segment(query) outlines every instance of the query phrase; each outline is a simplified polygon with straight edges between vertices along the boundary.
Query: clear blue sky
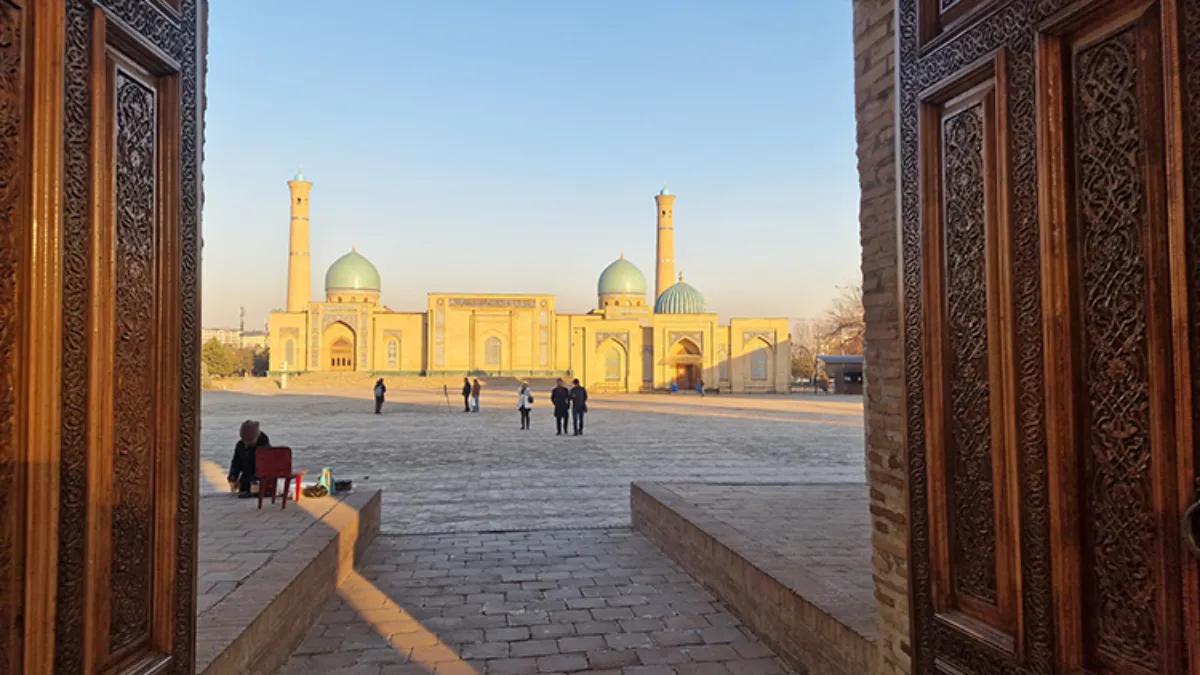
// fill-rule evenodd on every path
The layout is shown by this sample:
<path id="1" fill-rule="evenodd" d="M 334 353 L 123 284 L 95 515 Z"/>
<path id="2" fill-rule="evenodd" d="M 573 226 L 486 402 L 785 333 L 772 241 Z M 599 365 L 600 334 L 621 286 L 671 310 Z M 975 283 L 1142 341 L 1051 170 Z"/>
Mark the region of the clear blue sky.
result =
<path id="1" fill-rule="evenodd" d="M 594 307 L 596 276 L 622 252 L 643 270 L 653 291 L 655 228 L 653 196 L 666 179 L 676 195 L 676 266 L 722 316 L 809 317 L 821 314 L 836 288 L 859 280 L 851 15 L 850 2 L 778 0 L 604 0 L 351 0 L 341 12 L 315 0 L 214 0 L 211 4 L 204 218 L 204 326 L 235 326 L 240 304 L 253 328 L 284 304 L 289 224 L 287 183 L 300 163 L 313 186 L 311 198 L 313 293 L 323 300 L 323 275 L 329 264 L 355 244 L 381 271 L 383 302 L 396 311 L 422 311 L 427 292 L 536 292 L 557 294 L 560 311 L 582 312 Z"/>

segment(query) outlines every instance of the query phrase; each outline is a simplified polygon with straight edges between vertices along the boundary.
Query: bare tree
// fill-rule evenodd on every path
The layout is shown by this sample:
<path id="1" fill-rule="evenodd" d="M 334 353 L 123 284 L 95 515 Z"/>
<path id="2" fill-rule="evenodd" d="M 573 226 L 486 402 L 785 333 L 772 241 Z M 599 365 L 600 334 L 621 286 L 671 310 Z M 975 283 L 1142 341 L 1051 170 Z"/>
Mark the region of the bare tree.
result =
<path id="1" fill-rule="evenodd" d="M 811 378 L 815 375 L 816 357 L 820 354 L 821 346 L 822 328 L 820 322 L 814 319 L 802 319 L 794 324 L 791 339 L 792 373 L 793 377 Z"/>
<path id="2" fill-rule="evenodd" d="M 865 330 L 865 315 L 861 285 L 839 287 L 840 294 L 835 298 L 821 323 L 821 345 L 829 354 L 850 355 L 863 354 L 863 337 Z"/>

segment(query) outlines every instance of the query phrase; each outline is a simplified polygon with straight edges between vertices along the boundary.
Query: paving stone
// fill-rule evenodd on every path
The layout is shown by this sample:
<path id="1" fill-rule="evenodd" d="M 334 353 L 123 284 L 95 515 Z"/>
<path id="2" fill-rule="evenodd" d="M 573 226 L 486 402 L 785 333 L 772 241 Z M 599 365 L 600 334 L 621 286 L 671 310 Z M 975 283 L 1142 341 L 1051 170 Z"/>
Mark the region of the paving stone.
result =
<path id="1" fill-rule="evenodd" d="M 558 640 L 559 651 L 562 653 L 581 652 L 604 650 L 608 645 L 602 636 L 596 635 L 582 636 L 568 637 Z"/>
<path id="2" fill-rule="evenodd" d="M 464 645 L 461 651 L 462 658 L 470 660 L 477 659 L 509 658 L 509 642 L 490 642 L 487 643 Z"/>
<path id="3" fill-rule="evenodd" d="M 625 649 L 648 648 L 653 645 L 649 635 L 645 633 L 634 633 L 630 634 L 610 634 L 603 636 L 611 649 Z"/>
<path id="4" fill-rule="evenodd" d="M 781 675 L 788 671 L 777 658 L 761 658 L 759 659 L 741 659 L 728 661 L 724 663 L 733 675 Z"/>
<path id="5" fill-rule="evenodd" d="M 739 629 L 735 627 L 726 627 L 713 627 L 699 631 L 700 636 L 706 644 L 719 644 L 739 642 L 744 641 L 745 637 Z"/>
<path id="6" fill-rule="evenodd" d="M 515 659 L 503 659 L 489 660 L 487 663 L 487 671 L 488 675 L 531 675 L 539 672 L 536 659 L 532 658 L 519 658 Z"/>
<path id="7" fill-rule="evenodd" d="M 511 657 L 517 657 L 540 656 L 546 655 L 555 654 L 559 652 L 558 645 L 556 640 L 549 639 L 547 640 L 530 640 L 519 642 L 513 642 L 509 643 Z"/>
<path id="8" fill-rule="evenodd" d="M 704 663 L 683 663 L 676 666 L 677 675 L 732 675 L 724 664 L 715 662 L 706 662 Z"/>
<path id="9" fill-rule="evenodd" d="M 665 647 L 674 647 L 703 644 L 703 640 L 697 632 L 693 631 L 658 631 L 650 633 L 651 638 L 657 645 Z"/>
<path id="10" fill-rule="evenodd" d="M 739 657 L 736 651 L 728 645 L 711 645 L 688 647 L 683 648 L 692 660 L 699 662 L 712 661 L 729 661 L 738 659 Z"/>
<path id="11" fill-rule="evenodd" d="M 577 654 L 558 654 L 551 656 L 545 656 L 538 659 L 538 668 L 541 673 L 561 673 L 585 670 L 589 667 L 588 661 L 584 656 Z"/>
<path id="12" fill-rule="evenodd" d="M 648 649 L 638 649 L 637 654 L 640 662 L 644 665 L 666 665 L 684 663 L 691 661 L 689 655 L 681 649 L 677 648 L 650 648 Z"/>
<path id="13" fill-rule="evenodd" d="M 637 652 L 633 650 L 609 650 L 605 649 L 587 652 L 587 658 L 590 666 L 593 670 L 616 669 L 640 664 Z"/>
<path id="14" fill-rule="evenodd" d="M 573 635 L 575 633 L 574 624 L 564 623 L 552 623 L 549 624 L 529 626 L 530 635 L 533 639 L 556 638 Z"/>
<path id="15" fill-rule="evenodd" d="M 530 637 L 530 631 L 528 627 L 510 627 L 506 628 L 489 629 L 484 632 L 487 642 L 510 641 L 517 641 L 528 640 Z"/>
<path id="16" fill-rule="evenodd" d="M 675 675 L 675 671 L 670 666 L 632 666 L 621 669 L 624 675 Z"/>

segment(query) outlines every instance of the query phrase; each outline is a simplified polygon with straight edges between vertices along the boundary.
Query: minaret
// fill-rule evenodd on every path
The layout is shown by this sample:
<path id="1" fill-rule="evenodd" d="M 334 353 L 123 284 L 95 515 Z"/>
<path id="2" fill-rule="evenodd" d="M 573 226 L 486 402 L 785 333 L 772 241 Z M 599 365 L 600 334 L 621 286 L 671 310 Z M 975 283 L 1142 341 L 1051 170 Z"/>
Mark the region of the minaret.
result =
<path id="1" fill-rule="evenodd" d="M 291 198 L 290 203 L 290 251 L 288 273 L 288 286 L 286 302 L 286 312 L 304 312 L 311 299 L 311 277 L 309 231 L 309 194 L 312 184 L 305 179 L 300 169 L 295 176 L 288 184 Z"/>
<path id="2" fill-rule="evenodd" d="M 662 190 L 656 195 L 655 199 L 657 206 L 657 250 L 655 299 L 674 283 L 675 269 L 674 253 L 673 208 L 675 198 L 664 183 Z"/>

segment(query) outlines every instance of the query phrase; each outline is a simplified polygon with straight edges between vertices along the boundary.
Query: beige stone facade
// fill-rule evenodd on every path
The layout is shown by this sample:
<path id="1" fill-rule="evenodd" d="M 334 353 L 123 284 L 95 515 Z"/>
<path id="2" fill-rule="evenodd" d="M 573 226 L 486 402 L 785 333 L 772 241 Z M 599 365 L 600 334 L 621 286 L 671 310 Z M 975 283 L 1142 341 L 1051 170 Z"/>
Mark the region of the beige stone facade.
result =
<path id="1" fill-rule="evenodd" d="M 429 293 L 426 307 L 418 312 L 397 312 L 379 304 L 380 276 L 372 264 L 354 250 L 333 263 L 325 277 L 326 301 L 309 301 L 300 309 L 270 314 L 271 371 L 275 372 L 354 371 L 391 375 L 474 375 L 576 378 L 595 391 L 631 392 L 698 387 L 736 393 L 786 393 L 790 391 L 790 336 L 787 318 L 734 318 L 724 325 L 705 307 L 703 297 L 682 279 L 665 289 L 652 308 L 646 301 L 646 282 L 640 271 L 622 257 L 602 272 L 597 287 L 597 309 L 585 314 L 559 314 L 554 295 Z M 308 258 L 307 220 L 296 221 L 298 207 L 306 214 L 309 182 L 291 181 L 293 221 L 292 258 Z M 673 197 L 664 190 L 655 197 L 661 254 L 664 220 L 672 226 Z M 658 261 L 655 280 L 674 278 L 673 252 Z M 288 285 L 290 303 L 305 284 L 292 278 Z"/>

